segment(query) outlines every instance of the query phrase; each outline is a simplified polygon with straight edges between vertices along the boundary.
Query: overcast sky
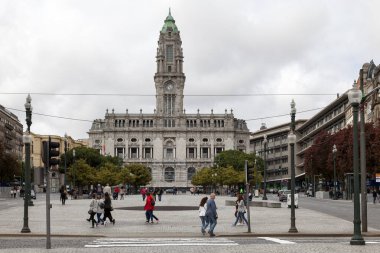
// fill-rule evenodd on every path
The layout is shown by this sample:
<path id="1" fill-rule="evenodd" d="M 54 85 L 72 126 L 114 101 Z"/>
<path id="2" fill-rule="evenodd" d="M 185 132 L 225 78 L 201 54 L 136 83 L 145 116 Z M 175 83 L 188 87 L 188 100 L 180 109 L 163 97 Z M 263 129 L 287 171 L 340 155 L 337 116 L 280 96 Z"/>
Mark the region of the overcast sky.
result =
<path id="1" fill-rule="evenodd" d="M 236 117 L 246 120 L 251 131 L 257 131 L 262 123 L 270 127 L 290 121 L 290 115 L 259 120 L 257 118 L 289 114 L 291 98 L 295 99 L 297 112 L 324 107 L 336 98 L 336 93 L 342 93 L 351 87 L 363 64 L 373 59 L 377 66 L 380 62 L 380 1 L 319 0 L 277 1 L 172 0 L 106 1 L 95 0 L 49 1 L 31 1 L 1 0 L 0 5 L 0 104 L 8 108 L 24 110 L 25 94 L 12 95 L 3 93 L 106 93 L 155 95 L 155 90 L 153 77 L 156 70 L 155 58 L 158 38 L 169 8 L 181 33 L 184 56 L 184 71 L 186 76 L 184 106 L 187 113 L 195 113 L 199 107 L 201 113 L 224 113 L 224 109 L 233 109 Z M 87 138 L 92 120 L 104 117 L 107 108 L 121 114 L 128 108 L 130 113 L 138 113 L 141 107 L 144 113 L 152 113 L 155 107 L 155 97 L 85 96 L 56 96 L 32 95 L 33 112 L 43 114 L 86 120 L 78 121 L 54 118 L 33 114 L 31 130 L 36 133 L 62 135 L 66 132 L 74 138 Z M 300 96 L 295 95 L 236 97 L 185 97 L 190 94 L 264 94 L 331 94 Z M 307 113 L 297 113 L 296 119 L 309 118 L 319 111 L 315 110 Z M 10 110 L 17 115 L 25 130 L 25 112 Z"/>

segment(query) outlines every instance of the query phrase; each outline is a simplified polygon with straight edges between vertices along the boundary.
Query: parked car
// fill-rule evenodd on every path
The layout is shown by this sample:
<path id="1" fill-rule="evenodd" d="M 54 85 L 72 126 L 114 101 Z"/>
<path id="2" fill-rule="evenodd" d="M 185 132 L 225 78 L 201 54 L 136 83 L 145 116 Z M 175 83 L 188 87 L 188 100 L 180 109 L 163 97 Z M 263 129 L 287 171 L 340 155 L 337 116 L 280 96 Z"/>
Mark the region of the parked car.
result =
<path id="1" fill-rule="evenodd" d="M 280 190 L 278 194 L 279 194 L 279 200 L 280 202 L 287 201 L 287 198 L 288 194 L 291 194 L 291 191 L 289 190 Z"/>

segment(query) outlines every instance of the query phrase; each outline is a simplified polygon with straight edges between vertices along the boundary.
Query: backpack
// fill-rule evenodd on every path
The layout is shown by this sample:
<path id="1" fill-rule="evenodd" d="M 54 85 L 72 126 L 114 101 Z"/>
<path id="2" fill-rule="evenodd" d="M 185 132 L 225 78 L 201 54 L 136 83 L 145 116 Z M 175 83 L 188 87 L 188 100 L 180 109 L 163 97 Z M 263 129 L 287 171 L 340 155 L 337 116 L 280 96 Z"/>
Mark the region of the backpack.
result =
<path id="1" fill-rule="evenodd" d="M 153 198 L 151 201 L 151 205 L 154 206 L 155 206 L 155 202 Z"/>

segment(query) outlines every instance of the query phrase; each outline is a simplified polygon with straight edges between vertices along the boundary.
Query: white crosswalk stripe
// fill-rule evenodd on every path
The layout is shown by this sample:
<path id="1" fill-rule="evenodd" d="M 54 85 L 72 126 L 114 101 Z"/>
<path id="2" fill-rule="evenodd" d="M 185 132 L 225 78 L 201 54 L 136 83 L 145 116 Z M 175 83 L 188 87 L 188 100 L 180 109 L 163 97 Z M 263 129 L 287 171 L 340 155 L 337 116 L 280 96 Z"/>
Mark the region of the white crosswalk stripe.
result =
<path id="1" fill-rule="evenodd" d="M 259 239 L 263 239 L 269 241 L 275 242 L 281 244 L 296 244 L 295 242 L 287 241 L 289 240 L 284 240 L 276 238 L 268 237 L 258 237 Z"/>
<path id="2" fill-rule="evenodd" d="M 235 246 L 239 244 L 226 238 L 151 238 L 101 238 L 103 239 L 98 239 L 89 244 L 85 245 L 86 248 L 116 247 L 148 247 L 171 246 Z"/>

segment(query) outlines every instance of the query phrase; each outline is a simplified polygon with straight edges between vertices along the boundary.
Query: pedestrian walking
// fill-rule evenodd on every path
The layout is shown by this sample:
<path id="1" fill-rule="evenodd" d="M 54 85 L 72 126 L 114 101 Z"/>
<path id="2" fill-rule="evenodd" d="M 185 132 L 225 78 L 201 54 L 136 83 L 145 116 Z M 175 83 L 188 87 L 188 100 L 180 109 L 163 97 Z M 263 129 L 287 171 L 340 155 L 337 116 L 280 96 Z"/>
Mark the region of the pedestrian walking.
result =
<path id="1" fill-rule="evenodd" d="M 246 209 L 243 197 L 240 195 L 238 198 L 237 203 L 238 201 L 238 210 L 236 219 L 234 224 L 233 225 L 234 227 L 238 223 L 239 219 L 245 220 L 244 221 L 247 225 L 248 223 L 248 222 L 244 215 L 246 211 Z"/>
<path id="2" fill-rule="evenodd" d="M 155 205 L 155 202 L 150 192 L 147 192 L 146 195 L 146 202 L 144 207 L 146 218 L 146 223 L 149 223 L 151 221 L 152 224 L 153 222 L 153 221 L 154 216 L 157 221 L 159 221 L 160 220 L 156 217 L 155 217 L 153 213 Z"/>
<path id="3" fill-rule="evenodd" d="M 92 199 L 90 203 L 90 208 L 88 212 L 90 214 L 90 218 L 88 219 L 87 220 L 87 221 L 91 221 L 92 223 L 92 227 L 90 228 L 94 228 L 94 226 L 96 222 L 94 218 L 95 215 L 97 211 L 97 204 L 96 195 L 94 194 L 92 194 Z"/>
<path id="4" fill-rule="evenodd" d="M 199 206 L 199 216 L 201 220 L 201 232 L 204 236 L 205 234 L 205 230 L 208 225 L 208 223 L 206 217 L 206 209 L 205 204 L 207 203 L 208 197 L 205 197 L 201 199 Z"/>
<path id="5" fill-rule="evenodd" d="M 377 203 L 376 202 L 377 197 L 377 193 L 376 189 L 373 189 L 373 194 L 372 192 L 373 196 L 373 204 Z"/>
<path id="6" fill-rule="evenodd" d="M 216 212 L 217 208 L 215 202 L 215 193 L 211 193 L 210 195 L 210 199 L 208 199 L 206 207 L 206 219 L 208 220 L 210 227 L 208 232 L 211 238 L 215 236 L 214 231 L 215 228 L 217 224 L 217 217 L 218 219 L 217 210 Z"/>
<path id="7" fill-rule="evenodd" d="M 120 192 L 120 190 L 119 186 L 115 186 L 114 191 L 114 200 L 118 200 L 118 196 Z"/>
<path id="8" fill-rule="evenodd" d="M 112 192 L 111 193 L 111 188 L 108 183 L 103 189 L 103 193 L 106 194 L 104 193 L 108 193 L 109 196 L 111 196 Z"/>
<path id="9" fill-rule="evenodd" d="M 239 217 L 239 225 L 245 225 L 243 224 L 243 220 L 242 218 L 238 216 L 239 204 L 239 200 L 241 195 L 239 193 L 237 196 L 237 200 L 235 202 L 235 211 L 234 215 L 236 219 L 237 218 Z"/>
<path id="10" fill-rule="evenodd" d="M 123 200 L 124 198 L 124 194 L 125 196 L 126 191 L 124 186 L 121 186 L 120 193 L 120 200 Z"/>
<path id="11" fill-rule="evenodd" d="M 65 202 L 67 198 L 67 192 L 64 185 L 63 184 L 60 188 L 60 198 L 62 205 L 65 205 Z"/>
<path id="12" fill-rule="evenodd" d="M 140 189 L 140 193 L 142 196 L 144 202 L 146 197 L 147 191 L 147 189 L 144 187 Z"/>
<path id="13" fill-rule="evenodd" d="M 104 216 L 103 220 L 105 225 L 107 217 L 111 223 L 115 224 L 115 220 L 112 216 L 111 212 L 113 211 L 112 203 L 110 195 L 108 192 L 105 192 L 104 201 Z"/>
<path id="14" fill-rule="evenodd" d="M 104 215 L 104 208 L 105 206 L 104 201 L 101 197 L 101 195 L 97 195 L 97 209 L 96 213 L 97 217 L 97 224 L 95 225 L 100 225 L 98 224 L 104 225 L 104 222 L 103 220 L 104 216 L 103 218 L 100 216 Z"/>
<path id="15" fill-rule="evenodd" d="M 158 200 L 161 201 L 163 192 L 163 190 L 161 187 L 158 191 L 157 196 L 158 196 Z"/>

